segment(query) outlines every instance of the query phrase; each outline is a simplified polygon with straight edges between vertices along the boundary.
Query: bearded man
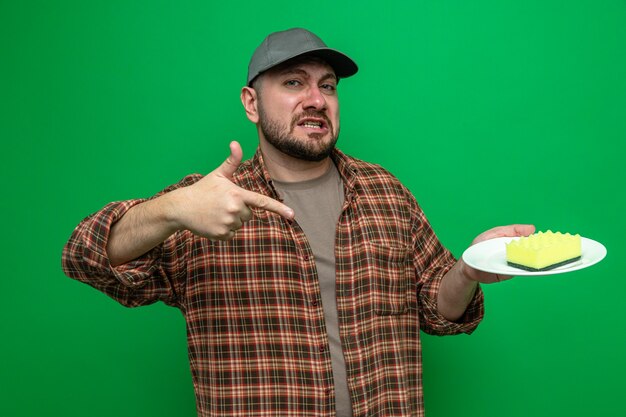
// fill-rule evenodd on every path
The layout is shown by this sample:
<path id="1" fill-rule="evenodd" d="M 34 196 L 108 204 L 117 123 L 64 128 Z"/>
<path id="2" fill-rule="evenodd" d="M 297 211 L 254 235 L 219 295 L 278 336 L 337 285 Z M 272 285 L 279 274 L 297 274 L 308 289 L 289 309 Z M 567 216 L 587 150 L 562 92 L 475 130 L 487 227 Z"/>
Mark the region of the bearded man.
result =
<path id="1" fill-rule="evenodd" d="M 357 73 L 357 65 L 346 55 L 329 47 L 316 35 L 300 28 L 270 34 L 255 51 L 249 64 L 247 84 L 241 89 L 241 99 L 247 118 L 257 126 L 259 146 L 253 159 L 243 162 L 240 144 L 230 143 L 230 156 L 208 176 L 191 175 L 151 198 L 111 203 L 79 224 L 63 251 L 63 266 L 66 274 L 92 286 L 130 307 L 161 301 L 180 309 L 186 318 L 190 362 L 199 416 L 423 416 L 420 330 L 439 335 L 473 332 L 483 316 L 483 295 L 478 282 L 489 283 L 508 278 L 479 271 L 454 258 L 436 236 L 412 194 L 384 168 L 343 154 L 336 146 L 340 128 L 338 82 Z M 496 227 L 476 237 L 475 242 L 499 236 L 526 236 L 535 230 L 530 224 Z"/>

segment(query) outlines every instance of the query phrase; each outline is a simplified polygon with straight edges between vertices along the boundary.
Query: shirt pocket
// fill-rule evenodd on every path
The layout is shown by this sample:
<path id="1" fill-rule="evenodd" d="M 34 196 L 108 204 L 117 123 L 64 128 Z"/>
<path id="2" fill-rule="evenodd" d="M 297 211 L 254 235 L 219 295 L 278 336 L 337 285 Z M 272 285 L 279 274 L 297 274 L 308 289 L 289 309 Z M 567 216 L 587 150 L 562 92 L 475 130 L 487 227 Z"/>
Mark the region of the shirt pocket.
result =
<path id="1" fill-rule="evenodd" d="M 390 246 L 371 241 L 366 243 L 367 253 L 367 265 L 372 306 L 375 314 L 382 316 L 406 314 L 409 307 L 409 267 L 410 251 L 405 247 Z"/>

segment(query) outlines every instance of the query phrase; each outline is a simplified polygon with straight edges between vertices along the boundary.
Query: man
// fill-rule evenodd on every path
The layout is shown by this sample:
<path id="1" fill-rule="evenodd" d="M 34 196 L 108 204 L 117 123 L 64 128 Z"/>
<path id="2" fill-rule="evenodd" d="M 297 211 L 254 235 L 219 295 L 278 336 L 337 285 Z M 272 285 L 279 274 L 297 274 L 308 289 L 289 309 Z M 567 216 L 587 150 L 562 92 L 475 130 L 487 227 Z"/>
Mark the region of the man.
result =
<path id="1" fill-rule="evenodd" d="M 349 157 L 334 147 L 340 130 L 338 80 L 355 74 L 358 66 L 347 56 L 326 46 L 317 36 L 301 28 L 270 34 L 254 53 L 249 65 L 248 82 L 240 94 L 247 118 L 258 126 L 259 148 L 253 159 L 242 163 L 242 150 L 237 142 L 230 143 L 230 157 L 207 176 L 191 175 L 150 199 L 111 203 L 79 224 L 63 252 L 64 272 L 98 289 L 127 306 L 140 306 L 161 300 L 180 309 L 186 318 L 190 361 L 200 416 L 407 416 L 423 415 L 419 331 L 442 335 L 473 331 L 483 316 L 482 293 L 477 282 L 494 282 L 505 278 L 475 270 L 456 260 L 439 242 L 411 193 L 383 168 Z M 503 235 L 526 235 L 535 231 L 533 226 L 516 225 L 492 229 L 477 237 L 475 242 Z"/>

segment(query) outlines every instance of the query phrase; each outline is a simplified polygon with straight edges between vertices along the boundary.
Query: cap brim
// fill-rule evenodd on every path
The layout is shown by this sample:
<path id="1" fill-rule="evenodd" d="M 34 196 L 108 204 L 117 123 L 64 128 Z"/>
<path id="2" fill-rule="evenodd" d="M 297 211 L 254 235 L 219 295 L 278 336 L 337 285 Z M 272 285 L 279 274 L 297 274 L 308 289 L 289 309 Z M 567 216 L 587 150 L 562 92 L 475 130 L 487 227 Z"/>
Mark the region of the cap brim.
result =
<path id="1" fill-rule="evenodd" d="M 334 69 L 335 73 L 338 78 L 347 78 L 357 73 L 358 67 L 354 61 L 346 55 L 336 50 L 328 48 L 321 48 L 323 49 L 313 50 L 297 56 L 304 56 L 308 55 L 320 57 L 328 63 Z"/>

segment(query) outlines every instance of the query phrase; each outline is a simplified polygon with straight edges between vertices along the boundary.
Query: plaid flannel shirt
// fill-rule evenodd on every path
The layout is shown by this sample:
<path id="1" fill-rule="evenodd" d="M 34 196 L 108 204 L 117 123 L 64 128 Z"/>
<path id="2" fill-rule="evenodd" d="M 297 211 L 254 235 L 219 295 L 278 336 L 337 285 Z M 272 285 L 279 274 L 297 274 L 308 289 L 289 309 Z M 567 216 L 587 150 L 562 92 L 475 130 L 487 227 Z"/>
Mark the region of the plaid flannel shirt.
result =
<path id="1" fill-rule="evenodd" d="M 314 256 L 305 236 L 296 222 L 267 211 L 253 209 L 254 217 L 229 241 L 211 241 L 180 230 L 147 254 L 122 266 L 111 267 L 105 251 L 110 228 L 129 208 L 146 200 L 136 200 L 112 203 L 79 223 L 62 253 L 64 273 L 92 286 L 130 308 L 161 301 L 180 309 L 186 318 L 189 356 L 199 416 L 334 416 L 333 376 Z M 437 312 L 436 299 L 441 279 L 456 260 L 439 242 L 413 196 L 399 181 L 381 167 L 357 160 L 335 150 L 332 156 L 344 181 L 346 200 L 336 228 L 336 290 L 339 325 L 354 416 L 423 416 L 420 330 L 435 335 L 471 333 L 483 317 L 483 295 L 480 288 L 459 322 L 449 322 Z M 243 188 L 278 198 L 258 150 L 253 159 L 243 163 L 235 174 L 234 182 Z M 194 183 L 202 177 L 193 174 L 162 193 Z"/>

